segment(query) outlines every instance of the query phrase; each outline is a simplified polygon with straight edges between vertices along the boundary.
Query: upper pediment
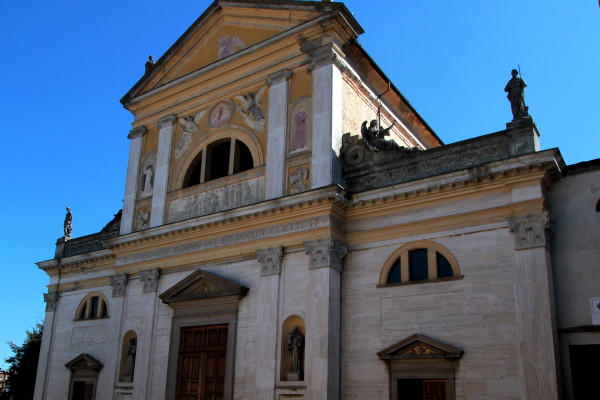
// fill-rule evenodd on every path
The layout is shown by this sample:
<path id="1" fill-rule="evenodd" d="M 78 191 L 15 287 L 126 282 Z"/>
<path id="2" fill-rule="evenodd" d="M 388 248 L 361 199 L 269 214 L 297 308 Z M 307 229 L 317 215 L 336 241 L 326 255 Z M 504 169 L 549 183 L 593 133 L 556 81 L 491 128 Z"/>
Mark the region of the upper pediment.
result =
<path id="1" fill-rule="evenodd" d="M 216 0 L 154 65 L 146 72 L 142 78 L 124 97 L 121 101 L 125 104 L 132 98 L 162 86 L 218 61 L 226 59 L 241 51 L 252 47 L 288 30 L 292 29 L 333 11 L 341 10 L 352 23 L 362 32 L 343 4 L 339 3 L 327 3 L 311 1 L 275 1 L 271 0 L 253 1 L 248 0 L 236 1 Z"/>
<path id="2" fill-rule="evenodd" d="M 463 351 L 420 334 L 413 334 L 407 338 L 377 353 L 378 356 L 383 360 L 421 359 L 436 358 L 456 359 L 462 357 Z"/>
<path id="3" fill-rule="evenodd" d="M 81 354 L 72 360 L 65 364 L 65 367 L 71 370 L 82 370 L 80 369 L 100 371 L 104 366 L 97 360 L 88 354 Z"/>
<path id="4" fill-rule="evenodd" d="M 227 296 L 245 296 L 248 290 L 248 288 L 204 270 L 197 270 L 163 293 L 159 296 L 164 303 L 168 304 L 177 302 L 204 299 Z"/>

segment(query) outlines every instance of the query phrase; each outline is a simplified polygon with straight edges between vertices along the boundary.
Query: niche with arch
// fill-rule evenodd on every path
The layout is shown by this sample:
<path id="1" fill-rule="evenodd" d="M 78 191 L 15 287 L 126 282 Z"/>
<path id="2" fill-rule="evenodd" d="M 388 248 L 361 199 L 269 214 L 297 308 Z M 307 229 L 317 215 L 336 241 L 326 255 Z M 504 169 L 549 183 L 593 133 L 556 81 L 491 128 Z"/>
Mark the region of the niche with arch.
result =
<path id="1" fill-rule="evenodd" d="M 280 381 L 303 381 L 305 369 L 305 342 L 306 324 L 303 318 L 297 315 L 290 315 L 284 322 L 282 326 L 281 343 Z M 292 355 L 294 352 L 294 341 L 296 344 L 296 354 L 298 358 L 298 371 L 292 371 L 294 367 L 292 364 Z"/>
<path id="2" fill-rule="evenodd" d="M 137 350 L 137 334 L 132 329 L 126 332 L 123 338 L 121 350 L 119 377 L 119 382 L 132 382 L 135 374 L 135 361 Z"/>

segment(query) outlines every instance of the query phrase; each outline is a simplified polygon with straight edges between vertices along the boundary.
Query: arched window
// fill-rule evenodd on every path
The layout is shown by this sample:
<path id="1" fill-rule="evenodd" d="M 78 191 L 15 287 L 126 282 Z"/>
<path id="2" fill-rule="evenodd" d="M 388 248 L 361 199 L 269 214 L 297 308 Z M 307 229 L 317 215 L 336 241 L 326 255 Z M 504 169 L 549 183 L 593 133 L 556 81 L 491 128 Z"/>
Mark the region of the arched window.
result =
<path id="1" fill-rule="evenodd" d="M 76 313 L 75 320 L 85 320 L 101 318 L 109 318 L 109 313 L 108 304 L 105 297 L 100 293 L 93 293 L 86 296 L 81 303 L 78 308 Z"/>
<path id="2" fill-rule="evenodd" d="M 185 188 L 205 182 L 241 172 L 254 168 L 254 160 L 251 152 L 247 146 L 241 141 L 234 138 L 224 138 L 211 143 L 201 150 L 196 156 L 192 162 L 186 173 L 183 184 L 183 188 Z"/>
<path id="3" fill-rule="evenodd" d="M 460 277 L 460 272 L 458 264 L 454 256 L 444 247 L 436 243 L 428 241 L 420 241 L 405 245 L 398 249 L 389 257 L 381 271 L 379 283 L 381 285 L 405 283 L 430 280 L 439 280 L 451 278 Z"/>

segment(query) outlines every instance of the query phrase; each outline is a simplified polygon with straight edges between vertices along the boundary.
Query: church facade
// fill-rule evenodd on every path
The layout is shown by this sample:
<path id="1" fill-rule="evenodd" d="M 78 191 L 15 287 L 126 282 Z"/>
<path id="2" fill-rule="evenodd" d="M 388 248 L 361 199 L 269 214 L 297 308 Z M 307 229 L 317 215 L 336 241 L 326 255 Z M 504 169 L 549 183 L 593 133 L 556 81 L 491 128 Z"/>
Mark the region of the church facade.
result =
<path id="1" fill-rule="evenodd" d="M 157 62 L 148 61 L 144 76 L 120 101 L 133 115 L 123 209 L 99 233 L 83 237 L 58 239 L 54 258 L 37 264 L 49 277 L 44 331 L 34 399 L 181 399 L 543 399 L 576 398 L 586 391 L 587 374 L 600 345 L 600 274 L 593 269 L 599 257 L 600 201 L 600 161 L 566 166 L 558 149 L 540 150 L 537 128 L 530 117 L 514 120 L 502 131 L 447 145 L 442 142 L 356 41 L 363 30 L 342 3 L 275 0 L 216 0 Z"/>

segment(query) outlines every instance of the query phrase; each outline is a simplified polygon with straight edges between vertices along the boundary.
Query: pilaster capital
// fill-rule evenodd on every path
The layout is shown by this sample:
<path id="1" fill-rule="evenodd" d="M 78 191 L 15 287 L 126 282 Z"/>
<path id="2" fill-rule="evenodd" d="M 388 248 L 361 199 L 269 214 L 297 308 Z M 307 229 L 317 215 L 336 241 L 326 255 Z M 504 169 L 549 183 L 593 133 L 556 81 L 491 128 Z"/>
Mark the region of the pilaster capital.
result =
<path id="1" fill-rule="evenodd" d="M 140 279 L 143 285 L 142 293 L 147 293 L 156 292 L 158 289 L 158 281 L 160 277 L 160 268 L 152 268 L 154 269 L 142 270 L 140 272 Z"/>
<path id="2" fill-rule="evenodd" d="M 515 243 L 515 249 L 526 249 L 546 246 L 549 242 L 548 238 L 549 220 L 549 215 L 547 211 L 535 214 L 529 214 L 522 216 L 507 218 L 509 226 L 510 232 L 514 233 Z"/>
<path id="3" fill-rule="evenodd" d="M 267 249 L 257 250 L 256 251 L 259 263 L 261 264 L 261 276 L 276 275 L 280 274 L 282 261 L 283 257 L 283 246 L 277 247 L 271 247 Z"/>
<path id="4" fill-rule="evenodd" d="M 53 292 L 49 293 L 43 293 L 44 301 L 46 304 L 45 311 L 47 312 L 51 311 L 55 311 L 59 297 L 59 293 L 57 292 Z"/>
<path id="5" fill-rule="evenodd" d="M 346 256 L 348 249 L 346 243 L 332 238 L 326 238 L 324 239 L 318 239 L 314 241 L 308 241 L 304 242 L 306 253 L 310 255 L 309 269 L 313 269 L 330 267 L 340 272 L 342 271 L 342 259 Z"/>
<path id="6" fill-rule="evenodd" d="M 343 55 L 336 45 L 332 44 L 322 48 L 318 50 L 313 53 L 308 67 L 308 72 L 312 73 L 313 70 L 326 65 L 333 64 L 343 73 L 347 71 L 349 68 L 347 64 L 343 59 Z"/>
<path id="7" fill-rule="evenodd" d="M 110 285 L 113 289 L 112 293 L 112 297 L 121 297 L 125 296 L 125 293 L 128 280 L 128 275 L 124 273 L 122 274 L 117 274 L 110 276 Z"/>
<path id="8" fill-rule="evenodd" d="M 177 117 L 173 114 L 171 114 L 159 120 L 157 124 L 157 127 L 160 129 L 167 127 L 174 124 L 177 119 Z"/>
<path id="9" fill-rule="evenodd" d="M 287 81 L 293 73 L 291 71 L 287 69 L 282 69 L 284 70 L 279 71 L 268 76 L 265 84 L 268 86 L 272 86 L 277 84 L 283 82 Z"/>
<path id="10" fill-rule="evenodd" d="M 146 127 L 145 126 L 141 126 L 131 129 L 127 137 L 129 139 L 134 139 L 140 137 L 142 137 L 147 131 Z"/>

